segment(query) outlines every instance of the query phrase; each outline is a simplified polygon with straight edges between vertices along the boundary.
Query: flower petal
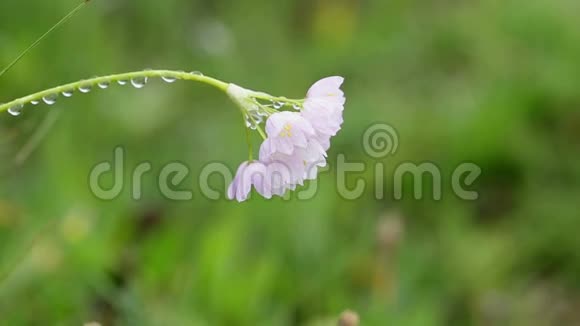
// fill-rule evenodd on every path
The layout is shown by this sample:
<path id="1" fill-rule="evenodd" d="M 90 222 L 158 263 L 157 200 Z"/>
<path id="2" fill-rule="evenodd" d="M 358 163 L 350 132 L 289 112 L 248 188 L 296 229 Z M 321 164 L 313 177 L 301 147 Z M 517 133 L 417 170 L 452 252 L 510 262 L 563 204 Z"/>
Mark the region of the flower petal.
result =
<path id="1" fill-rule="evenodd" d="M 335 76 L 322 79 L 313 84 L 309 90 L 307 94 L 307 98 L 317 98 L 321 97 L 328 98 L 334 98 L 339 102 L 344 100 L 344 93 L 340 88 L 344 81 L 344 78 L 339 76 Z M 344 104 L 344 102 L 341 103 Z"/>

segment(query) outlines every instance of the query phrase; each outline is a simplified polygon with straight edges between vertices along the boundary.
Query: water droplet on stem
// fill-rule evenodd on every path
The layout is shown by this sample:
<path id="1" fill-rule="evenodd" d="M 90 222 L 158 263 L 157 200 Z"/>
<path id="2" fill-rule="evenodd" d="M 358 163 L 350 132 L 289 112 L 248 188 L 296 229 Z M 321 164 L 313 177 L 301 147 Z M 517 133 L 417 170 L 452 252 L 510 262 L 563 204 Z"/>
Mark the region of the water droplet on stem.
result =
<path id="1" fill-rule="evenodd" d="M 106 89 L 110 86 L 110 82 L 106 81 L 105 81 L 98 83 L 98 87 L 102 89 Z"/>
<path id="2" fill-rule="evenodd" d="M 165 76 L 161 76 L 162 80 L 168 83 L 174 83 L 177 79 L 175 77 Z"/>
<path id="3" fill-rule="evenodd" d="M 90 92 L 92 90 L 92 86 L 88 85 L 86 86 L 82 86 L 77 89 L 80 91 L 80 92 L 85 94 Z"/>
<path id="4" fill-rule="evenodd" d="M 15 105 L 11 107 L 8 109 L 8 113 L 12 115 L 13 116 L 19 116 L 22 112 L 23 106 L 24 108 L 23 104 L 15 104 Z"/>
<path id="5" fill-rule="evenodd" d="M 131 79 L 131 83 L 135 88 L 140 89 L 144 87 L 148 80 L 148 78 L 146 77 L 139 77 Z"/>
<path id="6" fill-rule="evenodd" d="M 58 95 L 56 94 L 50 94 L 52 95 L 48 95 L 44 97 L 43 96 L 43 100 L 47 105 L 51 105 L 55 104 L 58 97 Z"/>

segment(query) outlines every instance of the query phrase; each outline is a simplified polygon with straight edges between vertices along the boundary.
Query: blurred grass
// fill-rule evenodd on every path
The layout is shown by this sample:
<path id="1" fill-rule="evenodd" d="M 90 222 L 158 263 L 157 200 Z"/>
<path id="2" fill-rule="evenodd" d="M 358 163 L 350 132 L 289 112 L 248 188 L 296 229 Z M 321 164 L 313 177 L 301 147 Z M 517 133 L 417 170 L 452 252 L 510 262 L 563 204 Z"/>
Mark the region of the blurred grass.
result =
<path id="1" fill-rule="evenodd" d="M 328 75 L 345 75 L 348 101 L 343 129 L 333 142 L 329 160 L 334 163 L 339 152 L 372 165 L 377 161 L 365 156 L 360 144 L 365 127 L 383 121 L 398 129 L 401 143 L 396 155 L 385 160 L 387 183 L 397 162 L 435 162 L 447 175 L 461 162 L 474 161 L 484 170 L 476 186 L 481 199 L 462 203 L 445 187 L 442 201 L 412 200 L 410 187 L 403 201 L 375 200 L 369 190 L 363 198 L 347 202 L 336 194 L 334 173 L 321 174 L 318 195 L 310 201 L 254 199 L 244 204 L 204 199 L 199 191 L 197 174 L 207 162 L 220 161 L 233 168 L 247 156 L 239 115 L 223 94 L 197 84 L 152 82 L 143 90 L 116 87 L 58 102 L 59 118 L 32 156 L 18 167 L 12 160 L 49 112 L 47 107 L 29 108 L 20 118 L 0 118 L 0 272 L 11 271 L 0 283 L 0 315 L 4 324 L 78 324 L 94 320 L 104 324 L 201 325 L 332 325 L 347 307 L 360 313 L 362 325 L 572 325 L 580 323 L 578 203 L 580 192 L 580 91 L 580 25 L 577 19 L 580 3 L 562 0 L 548 2 L 515 0 L 501 1 L 304 0 L 292 1 L 113 1 L 97 0 L 0 80 L 1 96 L 5 101 L 47 87 L 95 75 L 151 68 L 195 70 L 254 89 L 299 98 L 313 81 Z M 127 167 L 148 160 L 158 172 L 164 163 L 179 160 L 192 168 L 186 183 L 196 197 L 186 204 L 167 201 L 158 191 L 154 174 L 145 177 L 144 199 L 132 201 L 127 187 L 119 199 L 105 203 L 92 197 L 87 182 L 90 169 L 98 162 L 110 159 L 117 144 L 127 150 Z M 0 2 L 0 64 L 8 62 L 76 2 L 72 0 L 18 1 Z M 373 171 L 357 174 L 372 186 Z"/>

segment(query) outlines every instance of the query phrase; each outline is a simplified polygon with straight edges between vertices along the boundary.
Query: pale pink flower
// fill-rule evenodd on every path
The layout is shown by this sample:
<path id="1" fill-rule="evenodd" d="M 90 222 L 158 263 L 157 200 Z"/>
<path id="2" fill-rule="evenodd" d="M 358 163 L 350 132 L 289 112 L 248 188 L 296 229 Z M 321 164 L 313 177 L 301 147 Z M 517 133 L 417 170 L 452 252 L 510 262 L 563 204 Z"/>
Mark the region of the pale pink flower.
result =
<path id="1" fill-rule="evenodd" d="M 266 122 L 265 128 L 267 137 L 260 147 L 259 161 L 244 162 L 240 166 L 233 181 L 228 189 L 228 198 L 240 201 L 246 201 L 253 186 L 261 196 L 270 199 L 273 195 L 282 196 L 288 190 L 294 190 L 297 185 L 303 185 L 304 180 L 311 180 L 316 178 L 319 167 L 326 166 L 326 151 L 330 146 L 330 140 L 341 128 L 343 121 L 342 115 L 344 108 L 345 100 L 344 93 L 340 88 L 344 80 L 342 77 L 329 77 L 316 82 L 309 90 L 300 112 L 278 112 L 271 115 Z M 228 89 L 228 94 L 247 112 L 259 107 L 259 103 L 251 99 L 252 92 L 244 90 L 234 85 Z M 263 94 L 254 93 L 263 96 Z"/>
<path id="2" fill-rule="evenodd" d="M 344 106 L 346 100 L 343 92 L 340 88 L 345 78 L 335 76 L 322 79 L 315 83 L 309 90 L 301 112 L 302 116 L 310 122 L 316 132 L 315 138 L 323 147 L 326 151 L 330 146 L 330 138 L 336 135 L 341 128 L 343 121 L 342 112 L 343 114 Z"/>
<path id="3" fill-rule="evenodd" d="M 268 168 L 264 163 L 257 161 L 252 161 L 250 162 L 246 161 L 240 165 L 233 180 L 228 189 L 227 197 L 231 200 L 235 199 L 239 202 L 245 201 L 248 197 L 252 187 L 253 186 L 259 194 L 266 198 L 271 198 L 272 195 L 270 183 L 268 181 Z"/>
<path id="4" fill-rule="evenodd" d="M 268 139 L 266 146 L 262 145 L 267 154 L 282 153 L 282 154 L 291 155 L 296 147 L 304 148 L 307 147 L 309 139 L 315 136 L 315 132 L 309 121 L 308 121 L 298 113 L 285 111 L 273 114 L 266 120 L 266 132 Z"/>
<path id="5" fill-rule="evenodd" d="M 292 171 L 296 168 L 291 166 L 284 162 L 279 161 L 275 161 L 267 164 L 267 171 L 268 179 L 272 195 L 283 196 L 288 189 L 294 190 L 296 186 L 292 181 L 296 178 L 292 177 L 298 172 Z"/>
<path id="6" fill-rule="evenodd" d="M 335 102 L 341 105 L 345 105 L 345 101 L 344 92 L 340 88 L 344 81 L 344 78 L 339 76 L 333 76 L 324 78 L 314 83 L 308 91 L 307 94 L 307 98 L 324 98 L 331 102 Z"/>
<path id="7" fill-rule="evenodd" d="M 262 197 L 269 199 L 274 195 L 283 196 L 288 189 L 294 190 L 296 185 L 293 181 L 295 175 L 304 173 L 304 168 L 299 166 L 294 162 L 286 162 L 278 161 L 266 163 L 259 161 L 243 162 L 238 169 L 235 177 L 228 189 L 228 197 L 231 201 L 234 199 L 240 202 L 247 200 L 253 187 Z"/>
<path id="8" fill-rule="evenodd" d="M 317 167 L 326 166 L 326 153 L 321 145 L 313 138 L 309 139 L 306 147 L 296 147 L 291 155 L 278 152 L 271 153 L 270 147 L 271 138 L 265 140 L 260 149 L 260 161 L 271 163 L 277 163 L 286 168 L 288 172 L 283 182 L 283 186 L 289 189 L 293 189 L 297 185 L 302 185 L 304 180 L 310 180 L 316 178 Z"/>

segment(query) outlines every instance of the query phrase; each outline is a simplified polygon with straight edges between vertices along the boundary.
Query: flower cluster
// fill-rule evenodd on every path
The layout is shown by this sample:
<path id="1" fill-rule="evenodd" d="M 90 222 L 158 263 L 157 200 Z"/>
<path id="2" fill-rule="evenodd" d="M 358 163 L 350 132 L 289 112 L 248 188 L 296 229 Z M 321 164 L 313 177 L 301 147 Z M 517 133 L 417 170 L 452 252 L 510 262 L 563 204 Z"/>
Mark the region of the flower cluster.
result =
<path id="1" fill-rule="evenodd" d="M 242 202 L 247 199 L 253 186 L 258 193 L 267 199 L 275 195 L 282 196 L 288 190 L 293 190 L 307 180 L 316 179 L 318 168 L 326 165 L 326 152 L 330 146 L 330 139 L 340 130 L 343 120 L 342 115 L 345 102 L 344 93 L 340 88 L 344 80 L 342 77 L 328 77 L 317 82 L 309 89 L 306 99 L 298 101 L 276 98 L 264 93 L 253 92 L 232 84 L 228 89 L 228 94 L 242 109 L 249 124 L 254 128 L 260 128 L 257 124 L 262 121 L 261 117 L 266 116 L 264 140 L 260 147 L 258 160 L 247 161 L 241 164 L 232 183 L 228 189 L 228 198 Z M 274 107 L 290 105 L 299 110 L 298 112 L 284 111 L 279 112 L 260 103 L 259 99 L 274 101 Z"/>

